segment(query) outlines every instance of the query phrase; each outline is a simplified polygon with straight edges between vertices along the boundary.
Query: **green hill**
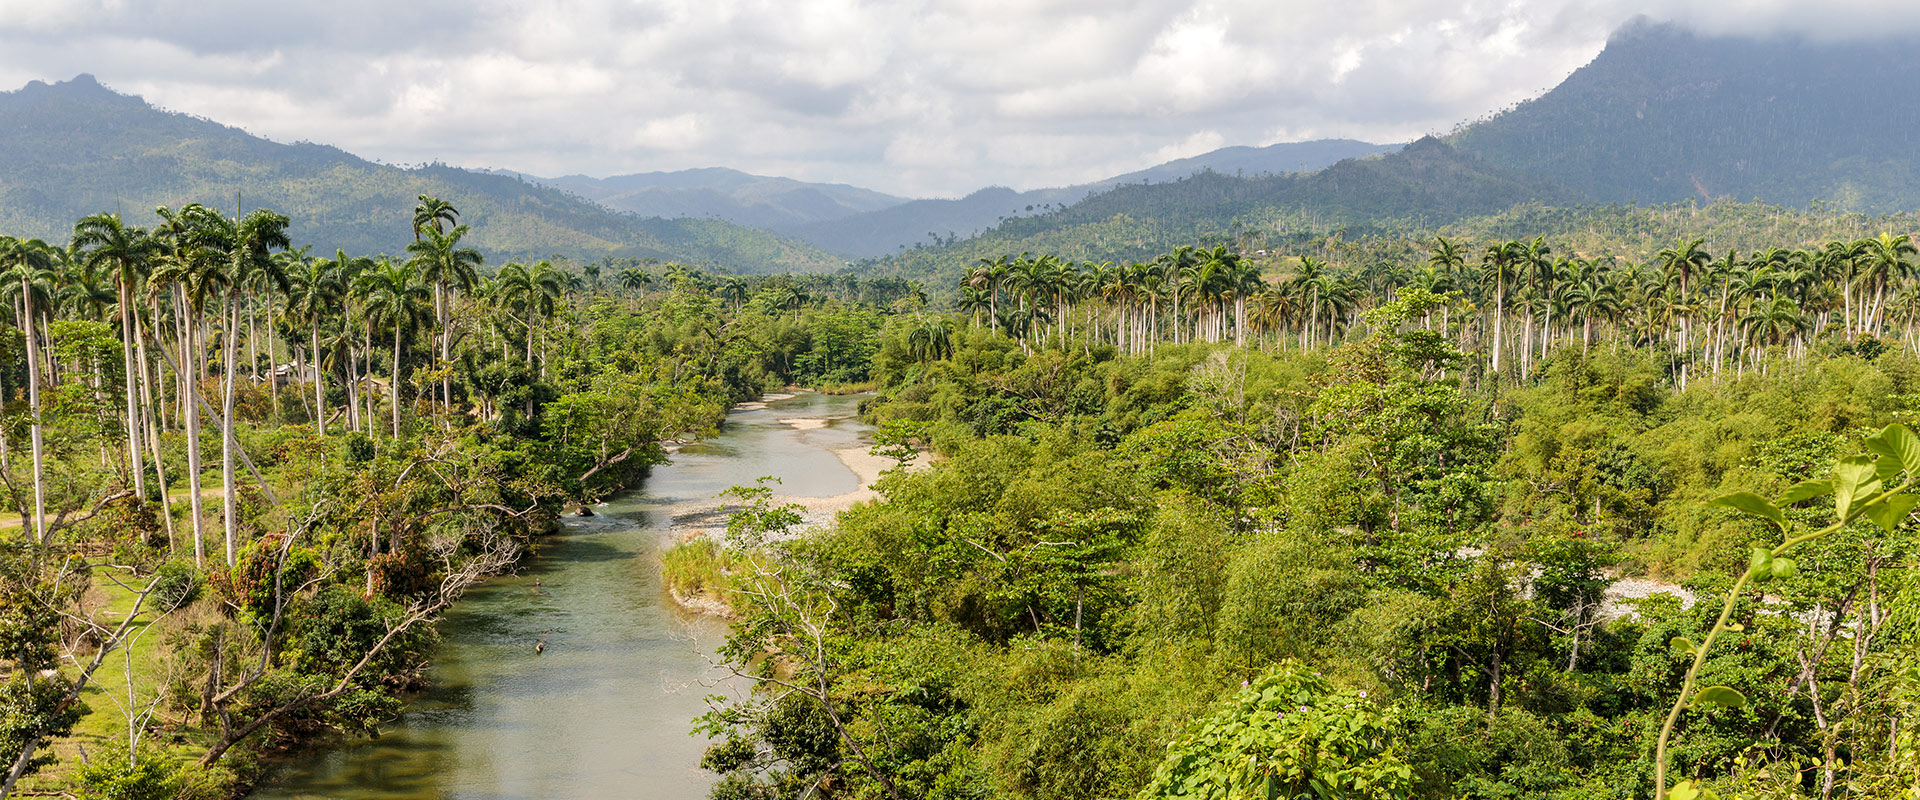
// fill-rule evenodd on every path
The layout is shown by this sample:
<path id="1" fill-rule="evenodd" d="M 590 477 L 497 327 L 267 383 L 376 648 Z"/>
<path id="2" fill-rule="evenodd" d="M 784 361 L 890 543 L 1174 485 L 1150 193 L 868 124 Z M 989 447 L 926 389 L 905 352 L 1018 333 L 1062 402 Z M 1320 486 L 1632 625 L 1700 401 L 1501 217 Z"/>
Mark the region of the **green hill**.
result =
<path id="1" fill-rule="evenodd" d="M 832 220 L 897 206 L 908 199 L 843 184 L 811 183 L 780 177 L 761 176 L 718 167 L 623 175 L 601 178 L 579 175 L 545 178 L 524 176 L 536 182 L 560 188 L 618 210 L 659 217 L 713 217 L 748 226 L 772 229 L 793 225 Z"/>
<path id="2" fill-rule="evenodd" d="M 856 257 L 887 256 L 907 247 L 932 244 L 980 235 L 995 226 L 1016 219 L 1049 212 L 1119 186 L 1178 181 L 1207 172 L 1260 177 L 1321 170 L 1340 161 L 1395 151 L 1401 145 L 1378 145 L 1349 139 L 1280 143 L 1263 147 L 1229 147 L 1085 184 L 1020 191 L 1002 187 L 986 187 L 960 198 L 914 200 L 874 211 L 808 223 L 775 225 L 773 229 L 802 239 L 827 250 Z"/>
<path id="3" fill-rule="evenodd" d="M 939 246 L 923 247 L 863 263 L 875 272 L 947 283 L 979 258 L 1022 252 L 1051 253 L 1075 260 L 1142 261 L 1182 244 L 1268 239 L 1298 233 L 1378 226 L 1437 226 L 1464 218 L 1495 213 L 1525 202 L 1577 203 L 1579 196 L 1546 182 L 1488 164 L 1429 136 L 1389 155 L 1345 160 L 1317 173 L 1242 178 L 1207 172 L 1169 183 L 1121 185 L 1054 212 L 1009 220 L 977 237 Z"/>
<path id="4" fill-rule="evenodd" d="M 1534 173 L 1603 201 L 1661 202 L 1689 198 L 1752 200 L 1800 206 L 1819 199 L 1851 210 L 1884 211 L 1920 208 L 1920 185 L 1913 160 L 1920 140 L 1920 108 L 1905 99 L 1920 80 L 1920 67 L 1900 38 L 1823 43 L 1790 38 L 1707 38 L 1669 26 L 1637 22 L 1620 29 L 1596 58 L 1547 94 L 1459 130 L 1451 139 L 1458 148 L 1509 168 Z"/>
<path id="5" fill-rule="evenodd" d="M 115 93 L 86 75 L 53 85 L 37 82 L 0 95 L 0 231 L 64 241 L 75 218 L 116 208 L 134 222 L 149 222 L 154 206 L 200 202 L 223 209 L 268 207 L 291 215 L 296 243 L 368 253 L 399 253 L 410 236 L 407 224 L 418 194 L 439 195 L 454 204 L 475 230 L 472 241 L 494 260 L 562 255 L 582 260 L 608 256 L 653 257 L 748 271 L 817 271 L 839 267 L 842 261 L 802 243 L 718 220 L 645 218 L 618 213 L 562 191 L 510 177 L 435 165 L 409 169 L 373 163 L 332 147 L 308 143 L 280 144 L 207 120 L 156 109 L 139 98 Z"/>

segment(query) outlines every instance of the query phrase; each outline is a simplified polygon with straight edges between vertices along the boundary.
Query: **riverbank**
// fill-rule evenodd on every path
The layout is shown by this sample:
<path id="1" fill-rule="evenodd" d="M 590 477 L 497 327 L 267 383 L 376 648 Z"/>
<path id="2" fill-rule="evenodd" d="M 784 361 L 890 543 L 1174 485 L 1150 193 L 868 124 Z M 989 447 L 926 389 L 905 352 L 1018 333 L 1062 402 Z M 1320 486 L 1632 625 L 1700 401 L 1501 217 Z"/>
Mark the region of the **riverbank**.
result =
<path id="1" fill-rule="evenodd" d="M 873 454 L 869 433 L 852 408 L 831 416 L 792 413 L 778 405 L 799 395 L 769 395 L 761 401 L 738 404 L 730 412 L 730 417 L 752 413 L 755 424 L 766 424 L 766 415 L 773 415 L 771 422 L 805 439 L 811 435 L 831 433 L 852 440 L 822 447 L 851 479 L 851 489 L 835 492 L 780 491 L 786 484 L 776 484 L 771 505 L 795 507 L 801 521 L 785 533 L 786 538 L 801 537 L 833 524 L 839 513 L 880 496 L 873 487 L 888 471 L 902 467 L 893 459 Z M 671 506 L 667 532 L 669 549 L 660 562 L 672 600 L 687 612 L 729 618 L 733 610 L 725 598 L 726 575 L 733 569 L 736 556 L 723 547 L 729 519 L 740 507 L 713 497 L 689 499 Z M 928 453 L 920 453 L 904 468 L 923 469 L 930 461 Z"/>

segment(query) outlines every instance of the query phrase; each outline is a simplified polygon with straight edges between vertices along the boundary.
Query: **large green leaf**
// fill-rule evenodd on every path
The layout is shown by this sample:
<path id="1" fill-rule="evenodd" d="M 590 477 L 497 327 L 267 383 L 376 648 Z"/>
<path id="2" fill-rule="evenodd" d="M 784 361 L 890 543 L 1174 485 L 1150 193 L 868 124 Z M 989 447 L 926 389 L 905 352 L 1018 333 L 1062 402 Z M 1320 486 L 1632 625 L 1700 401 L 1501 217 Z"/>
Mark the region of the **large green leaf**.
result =
<path id="1" fill-rule="evenodd" d="M 1874 459 L 1866 456 L 1853 456 L 1842 460 L 1836 464 L 1833 475 L 1837 516 L 1843 521 L 1848 520 L 1858 501 L 1870 496 L 1877 491 L 1880 485 Z"/>
<path id="2" fill-rule="evenodd" d="M 1833 480 L 1820 479 L 1802 481 L 1789 488 L 1777 501 L 1779 506 L 1788 506 L 1811 499 L 1831 494 L 1835 491 Z"/>
<path id="3" fill-rule="evenodd" d="M 1889 497 L 1865 510 L 1865 515 L 1888 534 L 1894 533 L 1900 523 L 1909 517 L 1920 503 L 1920 499 L 1912 495 L 1903 494 Z"/>
<path id="4" fill-rule="evenodd" d="M 1866 440 L 1866 445 L 1872 452 L 1894 459 L 1910 474 L 1920 476 L 1920 438 L 1903 425 L 1897 423 L 1886 426 L 1882 431 Z"/>
<path id="5" fill-rule="evenodd" d="M 1746 514 L 1771 521 L 1783 530 L 1787 527 L 1787 521 L 1782 512 L 1771 502 L 1751 492 L 1736 492 L 1716 499 L 1710 504 L 1729 507 Z"/>
<path id="6" fill-rule="evenodd" d="M 1674 655 L 1679 656 L 1692 656 L 1696 652 L 1697 646 L 1689 637 L 1675 637 L 1670 642 L 1670 648 Z"/>
<path id="7" fill-rule="evenodd" d="M 1697 708 L 1704 704 L 1721 706 L 1727 708 L 1739 708 L 1745 705 L 1747 699 L 1741 692 L 1726 686 L 1709 686 L 1698 690 L 1691 705 Z"/>

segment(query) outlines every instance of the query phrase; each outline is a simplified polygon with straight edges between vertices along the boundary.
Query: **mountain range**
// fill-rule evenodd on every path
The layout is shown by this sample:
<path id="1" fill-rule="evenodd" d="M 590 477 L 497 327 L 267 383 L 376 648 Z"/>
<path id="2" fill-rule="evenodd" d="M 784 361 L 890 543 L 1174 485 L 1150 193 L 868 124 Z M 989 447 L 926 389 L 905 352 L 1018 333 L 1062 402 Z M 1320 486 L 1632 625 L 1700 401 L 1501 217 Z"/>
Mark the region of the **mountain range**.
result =
<path id="1" fill-rule="evenodd" d="M 1599 55 L 1545 95 L 1461 128 L 1450 139 L 1457 147 L 1495 163 L 1536 174 L 1602 202 L 1651 202 L 1722 198 L 1798 206 L 1817 200 L 1850 210 L 1882 212 L 1920 208 L 1920 187 L 1913 162 L 1920 151 L 1920 108 L 1908 99 L 1920 79 L 1920 68 L 1904 38 L 1891 36 L 1840 42 L 1816 41 L 1798 37 L 1710 37 L 1641 19 L 1619 28 Z"/>
<path id="2" fill-rule="evenodd" d="M 151 224 L 155 207 L 197 202 L 230 212 L 268 206 L 291 216 L 294 241 L 359 253 L 399 253 L 410 236 L 409 222 L 418 194 L 438 195 L 452 203 L 474 230 L 471 241 L 496 261 L 559 255 L 583 260 L 614 256 L 678 260 L 752 271 L 819 271 L 840 268 L 845 260 L 767 231 L 708 218 L 651 218 L 619 213 L 576 195 L 519 178 L 435 165 L 409 169 L 374 163 L 332 147 L 309 143 L 281 144 L 215 122 L 155 108 L 139 98 L 117 93 L 84 75 L 55 85 L 34 81 L 18 91 L 0 93 L 0 232 L 65 241 L 75 220 L 90 213 L 118 210 L 133 223 Z"/>
<path id="3" fill-rule="evenodd" d="M 994 186 L 952 199 L 903 198 L 843 184 L 815 183 L 714 168 L 596 178 L 579 175 L 552 178 L 433 165 L 410 169 L 378 164 L 325 145 L 275 143 L 208 120 L 163 111 L 84 77 L 0 94 L 0 231 L 60 239 L 74 218 L 97 210 L 121 208 L 136 218 L 156 205 L 197 201 L 225 208 L 270 206 L 294 215 L 296 239 L 363 252 L 398 251 L 416 194 L 449 198 L 475 227 L 475 242 L 499 258 L 628 256 L 673 259 L 749 271 L 837 269 L 852 259 L 963 259 L 976 251 L 1058 250 L 1097 259 L 1252 230 L 1439 223 L 1532 202 L 1558 206 L 1731 198 L 1797 206 L 1816 201 L 1852 211 L 1920 209 L 1913 161 L 1920 110 L 1901 101 L 1920 74 L 1896 39 L 1827 43 L 1791 38 L 1709 37 L 1639 20 L 1619 30 L 1596 57 L 1548 93 L 1436 137 L 1401 146 L 1337 140 L 1231 147 L 1082 185 L 1021 191 Z"/>
<path id="4" fill-rule="evenodd" d="M 906 199 L 841 184 L 807 183 L 785 178 L 758 176 L 721 167 L 598 178 L 576 175 L 557 178 L 521 177 L 580 195 L 616 209 L 649 217 L 706 216 L 783 233 L 833 253 L 855 258 L 882 255 L 910 246 L 972 236 L 1006 220 L 1069 205 L 1097 192 L 1124 184 L 1169 182 L 1209 171 L 1248 177 L 1317 171 L 1340 161 L 1391 152 L 1400 147 L 1343 139 L 1271 144 L 1264 147 L 1229 147 L 1085 184 L 1023 191 L 992 186 L 955 199 Z"/>

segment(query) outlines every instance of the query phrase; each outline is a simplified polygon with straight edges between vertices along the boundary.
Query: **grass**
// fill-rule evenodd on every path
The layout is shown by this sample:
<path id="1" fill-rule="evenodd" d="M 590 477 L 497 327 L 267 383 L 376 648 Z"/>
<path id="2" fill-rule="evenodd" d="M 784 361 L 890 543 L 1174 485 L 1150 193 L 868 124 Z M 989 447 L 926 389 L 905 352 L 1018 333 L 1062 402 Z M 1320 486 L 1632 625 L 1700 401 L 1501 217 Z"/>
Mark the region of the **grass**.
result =
<path id="1" fill-rule="evenodd" d="M 741 558 L 710 538 L 702 536 L 679 542 L 661 555 L 663 579 L 669 589 L 677 598 L 692 605 L 717 604 L 728 609 L 733 607 L 733 575 L 741 564 Z"/>
<path id="2" fill-rule="evenodd" d="M 169 633 L 190 622 L 219 614 L 204 601 L 166 612 L 144 604 L 127 636 L 128 645 L 108 654 L 80 696 L 87 710 L 70 735 L 52 743 L 50 748 L 61 760 L 20 782 L 24 793 L 60 793 L 71 788 L 69 779 L 83 755 L 94 758 L 110 747 L 124 747 L 127 737 L 128 686 L 133 686 L 133 702 L 142 708 L 164 690 L 174 653 L 167 640 Z M 87 594 L 95 623 L 111 628 L 118 625 L 134 607 L 135 588 L 144 587 L 146 579 L 120 576 L 127 586 L 99 577 Z M 147 731 L 140 740 L 148 756 L 160 753 L 177 762 L 191 762 L 199 757 L 204 745 L 199 736 L 183 737 L 169 733 L 164 715 L 149 720 L 163 729 Z M 62 670 L 72 678 L 93 655 L 89 651 L 75 654 L 79 664 L 69 662 Z M 166 714 L 164 702 L 159 713 Z"/>

